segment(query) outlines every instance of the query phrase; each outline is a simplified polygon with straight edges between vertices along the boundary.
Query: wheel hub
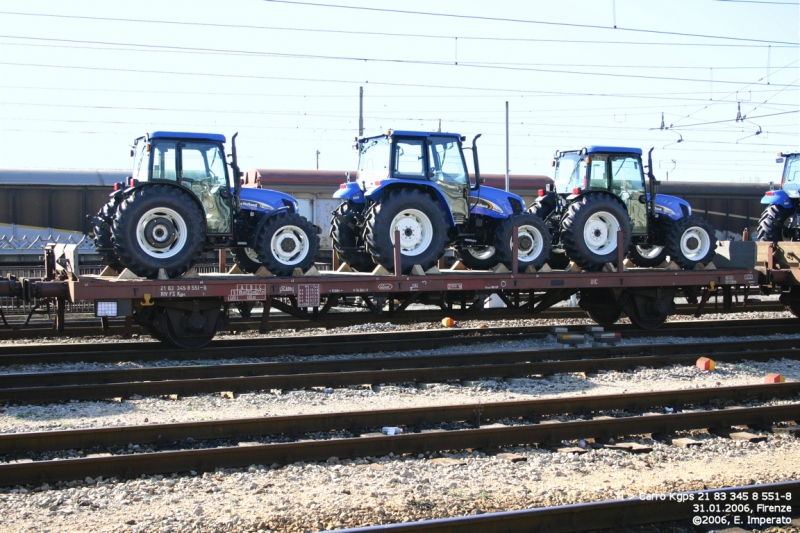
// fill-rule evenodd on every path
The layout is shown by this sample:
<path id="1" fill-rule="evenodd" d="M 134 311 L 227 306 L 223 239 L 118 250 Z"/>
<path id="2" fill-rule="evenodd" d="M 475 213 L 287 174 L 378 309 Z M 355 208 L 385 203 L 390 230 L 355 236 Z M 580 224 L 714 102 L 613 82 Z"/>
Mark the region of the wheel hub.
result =
<path id="1" fill-rule="evenodd" d="M 275 258 L 282 263 L 288 265 L 298 264 L 305 258 L 310 248 L 310 244 L 302 229 L 296 226 L 289 225 L 282 228 L 275 233 L 271 240 L 271 246 L 272 252 Z"/>
<path id="2" fill-rule="evenodd" d="M 711 240 L 703 229 L 699 227 L 691 227 L 684 232 L 680 242 L 681 253 L 689 260 L 701 260 L 710 251 L 711 245 Z"/>
<path id="3" fill-rule="evenodd" d="M 137 242 L 143 252 L 154 258 L 165 259 L 175 256 L 183 250 L 187 242 L 188 234 L 188 227 L 182 215 L 174 209 L 164 207 L 152 209 L 143 214 L 137 224 L 136 234 Z"/>
<path id="4" fill-rule="evenodd" d="M 146 239 L 151 246 L 158 248 L 167 248 L 177 239 L 177 233 L 174 225 L 169 219 L 162 217 L 158 217 L 149 221 L 146 225 L 144 231 Z"/>
<path id="5" fill-rule="evenodd" d="M 612 214 L 602 211 L 594 214 L 588 219 L 584 227 L 584 239 L 587 246 L 591 252 L 600 255 L 605 255 L 613 252 L 616 248 L 616 236 L 620 226 L 618 220 Z"/>
<path id="6" fill-rule="evenodd" d="M 400 235 L 400 243 L 401 249 L 404 255 L 414 256 L 425 252 L 432 241 L 433 228 L 431 223 L 426 214 L 421 211 L 414 209 L 409 209 L 401 212 L 394 218 L 390 227 L 392 243 L 394 240 L 394 234 L 397 230 Z"/>

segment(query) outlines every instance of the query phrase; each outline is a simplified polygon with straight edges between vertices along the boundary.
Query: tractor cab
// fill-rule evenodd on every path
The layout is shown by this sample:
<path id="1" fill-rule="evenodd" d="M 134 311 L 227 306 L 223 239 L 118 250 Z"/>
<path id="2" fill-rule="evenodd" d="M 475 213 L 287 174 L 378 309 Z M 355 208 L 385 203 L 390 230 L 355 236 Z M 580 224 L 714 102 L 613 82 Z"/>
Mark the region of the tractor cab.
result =
<path id="1" fill-rule="evenodd" d="M 580 150 L 557 152 L 555 156 L 555 192 L 564 197 L 572 197 L 592 191 L 603 191 L 610 192 L 624 204 L 631 221 L 632 234 L 647 234 L 648 219 L 646 206 L 648 198 L 642 162 L 642 151 L 637 148 L 591 146 Z"/>
<path id="2" fill-rule="evenodd" d="M 229 235 L 232 230 L 233 191 L 237 188 L 229 178 L 224 150 L 225 136 L 218 134 L 158 131 L 146 136 L 135 139 L 133 148 L 134 164 L 131 186 L 146 182 L 175 184 L 190 191 L 200 204 L 205 214 L 207 233 L 211 235 Z"/>

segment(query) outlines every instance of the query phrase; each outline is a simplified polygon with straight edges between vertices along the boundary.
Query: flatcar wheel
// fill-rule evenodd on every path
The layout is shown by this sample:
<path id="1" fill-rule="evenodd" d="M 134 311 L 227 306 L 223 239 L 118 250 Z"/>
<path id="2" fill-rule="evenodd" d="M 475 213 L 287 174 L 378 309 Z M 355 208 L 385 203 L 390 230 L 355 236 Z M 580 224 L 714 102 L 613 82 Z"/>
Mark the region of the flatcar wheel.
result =
<path id="1" fill-rule="evenodd" d="M 145 324 L 144 328 L 153 339 L 162 342 L 170 342 L 164 334 L 155 326 L 151 324 Z"/>
<path id="2" fill-rule="evenodd" d="M 615 294 L 609 289 L 595 289 L 593 290 L 581 291 L 579 305 L 589 316 L 589 318 L 601 326 L 608 327 L 616 323 L 621 317 L 623 310 L 617 301 Z"/>
<path id="3" fill-rule="evenodd" d="M 210 343 L 216 334 L 220 313 L 220 308 L 215 307 L 203 309 L 182 309 L 166 308 L 161 315 L 165 321 L 164 326 L 166 342 L 180 348 L 189 349 L 199 349 Z"/>
<path id="4" fill-rule="evenodd" d="M 650 330 L 656 329 L 661 326 L 674 311 L 674 293 L 671 291 L 659 291 L 659 293 L 653 294 L 623 294 L 620 300 L 621 307 L 628 317 L 633 325 L 641 329 Z"/>

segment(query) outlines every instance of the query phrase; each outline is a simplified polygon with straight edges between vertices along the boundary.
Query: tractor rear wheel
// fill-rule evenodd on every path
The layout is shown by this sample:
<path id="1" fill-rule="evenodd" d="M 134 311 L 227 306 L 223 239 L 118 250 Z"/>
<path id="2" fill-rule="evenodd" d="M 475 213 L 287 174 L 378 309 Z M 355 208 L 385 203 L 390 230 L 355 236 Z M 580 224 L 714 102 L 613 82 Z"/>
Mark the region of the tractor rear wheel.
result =
<path id="1" fill-rule="evenodd" d="M 371 272 L 376 267 L 371 255 L 358 247 L 358 235 L 364 230 L 359 218 L 360 210 L 355 203 L 348 201 L 341 203 L 333 213 L 331 232 L 333 247 L 340 259 L 356 271 L 365 272 Z"/>
<path id="2" fill-rule="evenodd" d="M 367 217 L 366 224 L 366 242 L 374 260 L 388 270 L 394 270 L 394 233 L 399 230 L 401 253 L 401 271 L 408 274 L 416 263 L 426 270 L 436 264 L 443 254 L 446 243 L 447 225 L 443 212 L 438 202 L 423 192 L 415 189 L 403 189 L 390 192 L 381 199 Z"/>
<path id="3" fill-rule="evenodd" d="M 628 256 L 631 261 L 638 267 L 656 267 L 664 263 L 668 255 L 666 248 L 662 246 L 650 245 L 631 245 Z"/>
<path id="4" fill-rule="evenodd" d="M 569 258 L 586 271 L 598 271 L 607 263 L 617 264 L 617 233 L 622 230 L 623 238 L 622 246 L 624 250 L 629 250 L 631 238 L 631 226 L 627 211 L 617 199 L 606 193 L 589 193 L 571 204 L 562 222 L 562 243 Z"/>
<path id="5" fill-rule="evenodd" d="M 297 267 L 306 272 L 314 263 L 319 249 L 319 238 L 316 231 L 316 227 L 301 215 L 294 213 L 282 213 L 274 216 L 266 222 L 256 239 L 256 248 L 258 260 L 272 273 L 279 276 L 290 276 Z"/>
<path id="6" fill-rule="evenodd" d="M 498 260 L 504 264 L 507 268 L 511 269 L 513 258 L 511 248 L 514 227 L 517 227 L 517 252 L 518 272 L 522 273 L 530 266 L 536 269 L 541 268 L 547 261 L 550 255 L 551 245 L 551 234 L 542 220 L 537 216 L 526 213 L 520 213 L 509 217 L 502 221 L 496 235 L 495 244 Z"/>
<path id="7" fill-rule="evenodd" d="M 164 269 L 168 277 L 179 276 L 191 268 L 201 253 L 206 239 L 205 222 L 202 210 L 194 199 L 186 192 L 168 185 L 148 185 L 134 190 L 120 204 L 113 226 L 114 250 L 122 264 L 138 276 L 157 277 L 159 269 Z"/>
<path id="8" fill-rule="evenodd" d="M 114 242 L 113 233 L 111 225 L 116 214 L 118 203 L 117 198 L 112 198 L 109 202 L 105 204 L 98 214 L 94 219 L 93 234 L 94 232 L 94 242 L 97 253 L 101 256 L 103 263 L 117 272 L 121 272 L 124 268 L 114 250 Z"/>
<path id="9" fill-rule="evenodd" d="M 768 206 L 762 213 L 756 233 L 756 240 L 761 241 L 775 242 L 793 240 L 793 231 L 786 227 L 786 221 L 795 214 L 795 210 L 785 208 L 779 205 L 774 204 Z"/>
<path id="10" fill-rule="evenodd" d="M 672 261 L 685 269 L 692 269 L 697 263 L 707 264 L 715 254 L 715 248 L 716 240 L 715 233 L 710 223 L 701 217 L 691 216 L 676 220 L 667 236 L 666 250 Z"/>

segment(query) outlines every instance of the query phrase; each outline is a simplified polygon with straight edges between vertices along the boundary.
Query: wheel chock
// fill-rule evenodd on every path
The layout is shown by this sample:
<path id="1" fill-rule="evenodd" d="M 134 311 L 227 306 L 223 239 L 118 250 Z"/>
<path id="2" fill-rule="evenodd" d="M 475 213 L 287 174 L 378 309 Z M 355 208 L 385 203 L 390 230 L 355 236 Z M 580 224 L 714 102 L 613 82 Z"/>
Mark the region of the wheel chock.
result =
<path id="1" fill-rule="evenodd" d="M 385 268 L 381 265 L 378 265 L 371 273 L 372 275 L 377 276 L 390 276 L 393 274 L 390 272 Z"/>
<path id="2" fill-rule="evenodd" d="M 321 275 L 319 271 L 317 270 L 315 266 L 313 266 L 303 275 L 307 277 L 312 276 L 319 276 Z"/>
<path id="3" fill-rule="evenodd" d="M 128 269 L 126 267 L 119 275 L 117 278 L 119 280 L 133 280 L 142 279 L 138 276 Z"/>
<path id="4" fill-rule="evenodd" d="M 104 268 L 99 275 L 99 276 L 104 277 L 115 277 L 119 275 L 120 273 L 116 271 L 112 268 L 109 266 L 105 266 Z"/>
<path id="5" fill-rule="evenodd" d="M 696 367 L 701 370 L 708 371 L 712 371 L 716 369 L 715 361 L 709 358 L 705 357 L 700 357 L 696 362 Z"/>
<path id="6" fill-rule="evenodd" d="M 607 263 L 606 262 L 602 269 L 602 272 L 610 272 L 612 273 L 617 272 L 617 268 L 610 262 Z"/>
<path id="7" fill-rule="evenodd" d="M 529 274 L 533 274 L 537 273 L 537 271 L 532 265 L 528 265 L 524 272 L 524 273 Z"/>
<path id="8" fill-rule="evenodd" d="M 426 271 L 425 270 L 425 274 L 441 274 L 441 272 L 439 268 L 435 265 Z"/>
<path id="9" fill-rule="evenodd" d="M 698 262 L 693 268 L 693 270 L 698 271 L 706 270 L 706 268 L 703 264 Z"/>
<path id="10" fill-rule="evenodd" d="M 510 271 L 503 263 L 499 263 L 494 267 L 490 270 L 494 273 L 509 273 Z"/>
<path id="11" fill-rule="evenodd" d="M 264 266 L 262 266 L 255 272 L 254 276 L 257 277 L 271 277 L 276 276 Z"/>
<path id="12" fill-rule="evenodd" d="M 774 373 L 768 373 L 763 379 L 763 383 L 767 384 L 780 383 L 785 382 L 785 377 L 780 374 Z"/>
<path id="13" fill-rule="evenodd" d="M 670 261 L 670 262 L 666 267 L 664 270 L 673 271 L 678 271 L 683 269 L 673 261 Z"/>
<path id="14" fill-rule="evenodd" d="M 546 263 L 537 271 L 540 273 L 546 273 L 551 272 L 553 271 L 551 267 Z M 533 267 L 528 267 L 531 268 Z"/>
<path id="15" fill-rule="evenodd" d="M 705 266 L 705 270 L 717 270 L 717 268 L 713 262 L 713 260 L 706 265 Z"/>
<path id="16" fill-rule="evenodd" d="M 227 274 L 232 275 L 238 275 L 245 274 L 245 272 L 236 264 L 234 264 L 232 268 L 227 272 Z"/>
<path id="17" fill-rule="evenodd" d="M 292 277 L 303 277 L 304 274 L 302 270 L 298 267 L 294 269 L 292 273 Z"/>
<path id="18" fill-rule="evenodd" d="M 181 276 L 182 279 L 198 279 L 200 278 L 199 274 L 196 269 L 193 267 Z"/>
<path id="19" fill-rule="evenodd" d="M 343 262 L 336 271 L 337 272 L 355 272 L 352 268 L 347 262 Z"/>
<path id="20" fill-rule="evenodd" d="M 425 272 L 419 264 L 415 264 L 412 268 L 411 272 L 410 274 L 414 276 L 424 276 Z"/>
<path id="21" fill-rule="evenodd" d="M 164 268 L 159 268 L 157 278 L 159 280 L 168 280 L 169 278 Z"/>
<path id="22" fill-rule="evenodd" d="M 466 270 L 470 270 L 460 260 L 456 261 L 450 269 L 451 270 L 455 271 L 456 270 L 461 271 Z"/>
<path id="23" fill-rule="evenodd" d="M 630 259 L 631 258 L 626 258 L 623 262 L 623 267 L 628 268 L 632 268 L 636 266 Z"/>
<path id="24" fill-rule="evenodd" d="M 582 268 L 573 261 L 572 261 L 565 270 L 569 272 L 581 272 Z"/>

